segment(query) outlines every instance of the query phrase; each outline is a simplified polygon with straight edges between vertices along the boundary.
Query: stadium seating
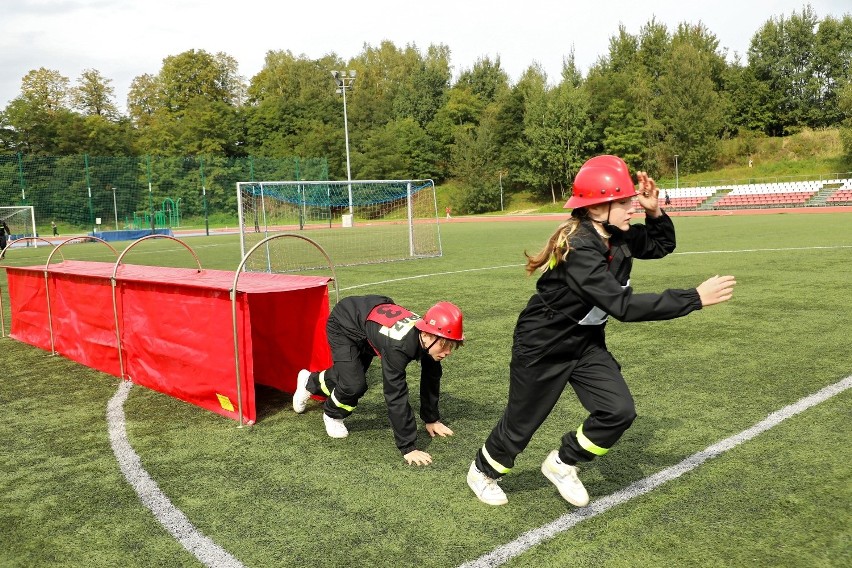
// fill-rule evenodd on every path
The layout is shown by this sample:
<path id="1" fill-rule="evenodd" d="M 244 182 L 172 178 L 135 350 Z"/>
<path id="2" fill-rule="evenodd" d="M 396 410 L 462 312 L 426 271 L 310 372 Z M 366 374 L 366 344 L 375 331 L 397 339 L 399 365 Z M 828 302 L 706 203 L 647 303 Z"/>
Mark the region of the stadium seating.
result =
<path id="1" fill-rule="evenodd" d="M 714 203 L 714 208 L 751 208 L 774 207 L 798 207 L 802 206 L 822 189 L 823 182 L 817 181 L 802 181 L 800 182 L 765 183 L 735 185 L 730 187 L 730 191 L 723 197 Z"/>
<path id="2" fill-rule="evenodd" d="M 664 199 L 665 191 L 669 194 L 670 204 L 663 207 L 668 210 L 696 210 L 716 195 L 716 201 L 710 201 L 712 209 L 764 208 L 799 207 L 807 205 L 812 198 L 839 183 L 840 187 L 825 199 L 825 205 L 852 204 L 852 179 L 828 180 L 818 180 L 770 183 L 762 183 L 671 188 L 661 191 L 660 200 Z M 641 209 L 637 199 L 633 201 L 634 208 Z"/>
<path id="3" fill-rule="evenodd" d="M 841 187 L 826 199 L 826 204 L 852 204 L 852 179 L 847 180 L 843 180 Z"/>
<path id="4" fill-rule="evenodd" d="M 674 210 L 695 209 L 700 205 L 714 193 L 717 188 L 709 187 L 691 187 L 689 188 L 676 188 L 663 190 L 660 195 L 660 200 L 663 201 L 665 192 L 668 192 L 671 203 L 663 206 L 666 210 Z M 640 208 L 638 201 L 634 201 L 634 207 Z"/>

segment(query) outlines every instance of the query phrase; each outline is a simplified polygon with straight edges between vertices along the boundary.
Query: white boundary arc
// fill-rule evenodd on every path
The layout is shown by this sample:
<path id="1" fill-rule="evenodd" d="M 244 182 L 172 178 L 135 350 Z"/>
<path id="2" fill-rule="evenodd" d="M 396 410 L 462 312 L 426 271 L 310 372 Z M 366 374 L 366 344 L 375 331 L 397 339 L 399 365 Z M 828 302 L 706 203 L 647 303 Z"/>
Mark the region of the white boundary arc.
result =
<path id="1" fill-rule="evenodd" d="M 187 550 L 206 566 L 220 568 L 244 568 L 243 564 L 233 556 L 199 531 L 179 509 L 175 507 L 143 467 L 140 458 L 132 448 L 127 438 L 125 416 L 123 407 L 132 386 L 132 381 L 122 381 L 116 393 L 109 402 L 107 408 L 107 415 L 110 443 L 124 477 L 136 492 L 143 505 L 150 510 L 158 522 Z"/>
<path id="2" fill-rule="evenodd" d="M 689 456 L 680 462 L 657 473 L 642 479 L 614 493 L 593 502 L 588 506 L 567 514 L 544 526 L 528 531 L 510 543 L 505 544 L 473 561 L 464 564 L 459 568 L 494 568 L 519 555 L 536 545 L 566 531 L 583 521 L 601 514 L 636 497 L 643 495 L 693 470 L 708 460 L 716 457 L 776 426 L 782 422 L 852 387 L 852 374 L 840 381 L 777 411 L 748 429 L 714 444 L 701 451 Z"/>
<path id="3" fill-rule="evenodd" d="M 644 494 L 696 468 L 703 463 L 751 439 L 791 417 L 852 387 L 852 374 L 842 380 L 769 415 L 766 419 L 748 429 L 711 446 L 658 473 L 640 480 L 617 492 L 592 502 L 589 506 L 561 517 L 551 523 L 525 533 L 516 539 L 473 561 L 464 564 L 459 568 L 476 568 L 495 567 L 587 519 L 598 515 L 633 498 Z M 198 530 L 181 511 L 177 509 L 145 470 L 127 438 L 125 416 L 123 407 L 132 386 L 131 381 L 122 381 L 116 393 L 108 403 L 107 418 L 110 442 L 124 477 L 136 492 L 144 506 L 149 509 L 160 524 L 187 550 L 206 566 L 220 568 L 246 568 L 241 562 Z M 342 288 L 342 291 L 393 282 L 434 276 L 523 266 L 523 263 L 452 271 L 407 277 Z M 755 249 L 672 253 L 677 254 L 699 254 L 848 248 L 852 247 L 841 245 L 829 247 L 800 247 L 781 249 Z"/>

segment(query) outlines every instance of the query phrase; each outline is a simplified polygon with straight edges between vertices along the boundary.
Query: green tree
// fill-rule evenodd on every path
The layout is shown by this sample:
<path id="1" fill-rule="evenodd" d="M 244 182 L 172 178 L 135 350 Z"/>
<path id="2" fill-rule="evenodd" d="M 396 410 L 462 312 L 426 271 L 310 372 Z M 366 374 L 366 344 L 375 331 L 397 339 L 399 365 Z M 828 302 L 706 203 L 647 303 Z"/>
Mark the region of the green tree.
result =
<path id="1" fill-rule="evenodd" d="M 31 70 L 23 77 L 20 98 L 36 110 L 48 113 L 63 110 L 68 110 L 70 80 L 57 71 L 42 67 L 36 70 Z"/>
<path id="2" fill-rule="evenodd" d="M 110 85 L 111 80 L 103 77 L 96 69 L 88 69 L 83 71 L 77 82 L 77 86 L 71 90 L 71 96 L 72 106 L 86 116 L 100 116 L 108 119 L 115 120 L 120 116 L 114 100 L 114 88 Z"/>
<path id="3" fill-rule="evenodd" d="M 645 128 L 645 124 L 636 111 L 631 109 L 626 101 L 622 99 L 614 99 L 607 111 L 609 122 L 604 131 L 603 145 L 605 153 L 619 156 L 634 167 L 643 162 Z"/>
<path id="4" fill-rule="evenodd" d="M 357 71 L 356 86 L 348 99 L 349 105 L 349 116 L 357 144 L 364 137 L 369 136 L 369 131 L 375 127 L 380 127 L 395 118 L 394 106 L 399 95 L 405 97 L 415 87 L 412 82 L 413 78 L 422 67 L 423 59 L 415 45 L 409 44 L 403 49 L 398 48 L 391 42 L 386 40 L 376 47 L 365 44 L 361 53 L 353 59 L 348 67 Z M 407 85 L 411 86 L 403 89 Z"/>
<path id="5" fill-rule="evenodd" d="M 726 113 L 724 129 L 727 133 L 734 135 L 743 130 L 765 133 L 770 131 L 770 127 L 774 114 L 771 102 L 773 97 L 769 90 L 769 85 L 755 77 L 753 66 L 742 66 L 737 58 L 729 67 L 725 76 L 725 89 L 723 94 Z"/>
<path id="6" fill-rule="evenodd" d="M 159 84 L 160 92 L 159 105 L 169 112 L 181 114 L 196 98 L 208 102 L 220 102 L 236 108 L 240 103 L 244 94 L 241 80 L 236 74 L 237 63 L 232 57 L 222 53 L 214 55 L 202 50 L 192 49 L 177 55 L 166 57 L 159 74 Z"/>
<path id="7" fill-rule="evenodd" d="M 721 101 L 712 79 L 712 53 L 699 51 L 692 43 L 675 38 L 666 70 L 659 79 L 660 91 L 665 94 L 659 98 L 658 116 L 665 129 L 665 139 L 657 148 L 656 162 L 668 163 L 675 154 L 679 155 L 683 171 L 704 171 L 711 166 L 717 154 L 718 135 L 722 127 L 723 115 Z"/>
<path id="8" fill-rule="evenodd" d="M 431 178 L 435 160 L 432 140 L 413 118 L 409 117 L 392 121 L 380 128 L 372 130 L 365 146 L 369 148 L 370 152 L 361 152 L 353 158 L 354 166 L 353 176 L 360 179 L 390 179 Z"/>
<path id="9" fill-rule="evenodd" d="M 28 72 L 22 79 L 21 94 L 10 102 L 0 117 L 0 129 L 3 147 L 11 151 L 35 154 L 48 154 L 55 153 L 67 146 L 60 137 L 60 132 L 69 130 L 68 124 L 74 121 L 75 117 L 68 107 L 69 79 L 61 75 L 58 71 L 42 68 Z"/>
<path id="10" fill-rule="evenodd" d="M 767 134 L 777 136 L 808 126 L 813 127 L 828 125 L 827 116 L 836 115 L 836 108 L 825 107 L 826 102 L 833 102 L 833 80 L 826 75 L 836 69 L 842 69 L 844 64 L 834 62 L 832 57 L 826 53 L 824 47 L 833 44 L 834 40 L 841 39 L 833 47 L 840 55 L 852 53 L 852 44 L 843 46 L 843 34 L 831 23 L 824 28 L 823 48 L 819 47 L 815 30 L 819 20 L 809 4 L 799 14 L 794 11 L 790 17 L 772 18 L 761 27 L 752 39 L 748 53 L 750 66 L 755 79 L 766 84 L 765 92 L 768 98 L 764 106 L 773 110 L 773 115 L 766 129 Z"/>
<path id="11" fill-rule="evenodd" d="M 409 79 L 403 83 L 394 101 L 394 114 L 398 119 L 409 117 L 414 119 L 420 126 L 424 128 L 435 119 L 438 111 L 446 102 L 451 76 L 449 58 L 449 48 L 443 45 L 431 45 L 428 49 L 425 57 Z"/>
<path id="12" fill-rule="evenodd" d="M 496 102 L 509 91 L 509 79 L 507 74 L 501 67 L 499 56 L 493 61 L 486 56 L 477 60 L 471 69 L 462 71 L 456 83 L 456 87 L 467 87 L 475 95 L 486 103 Z"/>
<path id="13" fill-rule="evenodd" d="M 841 141 L 844 153 L 844 160 L 847 168 L 852 167 L 852 81 L 838 91 L 838 107 L 842 117 L 840 132 Z"/>
<path id="14" fill-rule="evenodd" d="M 137 143 L 139 153 L 181 156 L 211 153 L 222 153 L 227 156 L 242 155 L 245 150 L 243 116 L 240 111 L 240 105 L 246 95 L 242 80 L 237 74 L 237 62 L 225 53 L 213 55 L 201 50 L 190 50 L 183 53 L 165 58 L 161 69 L 156 78 L 144 75 L 134 79 L 128 101 L 131 118 L 141 130 Z"/>
<path id="15" fill-rule="evenodd" d="M 513 173 L 513 178 L 524 184 L 535 194 L 541 196 L 551 196 L 555 201 L 554 190 L 554 183 L 558 177 L 556 171 L 559 160 L 560 146 L 557 142 L 560 137 L 564 139 L 564 129 L 555 123 L 552 105 L 549 104 L 549 96 L 546 75 L 539 65 L 533 65 L 526 70 L 519 81 L 519 87 L 524 91 L 524 122 L 522 142 L 519 148 L 522 152 L 523 161 L 518 170 Z"/>
<path id="16" fill-rule="evenodd" d="M 500 198 L 498 179 L 500 170 L 496 166 L 499 153 L 496 137 L 495 119 L 496 107 L 490 104 L 480 117 L 479 123 L 475 125 L 460 125 L 456 130 L 451 156 L 451 175 L 462 183 L 462 193 L 454 198 L 453 203 L 458 211 L 466 213 L 480 213 L 499 210 Z"/>
<path id="17" fill-rule="evenodd" d="M 831 126 L 843 120 L 843 112 L 839 107 L 839 92 L 852 81 L 852 16 L 847 14 L 840 19 L 828 16 L 819 23 L 816 33 L 811 66 L 819 100 L 818 104 L 812 107 L 810 122 L 817 126 Z"/>

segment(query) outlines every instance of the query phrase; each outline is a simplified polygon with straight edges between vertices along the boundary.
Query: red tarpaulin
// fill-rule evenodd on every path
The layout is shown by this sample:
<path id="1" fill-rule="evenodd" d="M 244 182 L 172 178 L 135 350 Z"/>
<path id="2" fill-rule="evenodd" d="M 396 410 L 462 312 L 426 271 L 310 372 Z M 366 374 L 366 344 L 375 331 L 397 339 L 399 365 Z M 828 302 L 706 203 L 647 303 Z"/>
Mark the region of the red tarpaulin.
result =
<path id="1" fill-rule="evenodd" d="M 55 351 L 80 363 L 119 377 L 123 363 L 125 377 L 140 385 L 162 392 L 234 419 L 239 419 L 231 301 L 229 292 L 235 278 L 234 272 L 120 264 L 116 277 L 116 311 L 113 307 L 111 280 L 114 263 L 65 261 L 50 265 L 47 278 Z M 323 370 L 332 364 L 324 325 L 329 314 L 328 287 L 329 278 L 245 272 L 239 277 L 236 304 L 243 422 L 256 422 L 254 383 L 260 383 L 292 394 L 299 369 Z M 12 317 L 11 337 L 47 350 L 51 349 L 44 267 L 6 267 Z M 121 362 L 117 345 L 115 311 L 121 335 Z"/>

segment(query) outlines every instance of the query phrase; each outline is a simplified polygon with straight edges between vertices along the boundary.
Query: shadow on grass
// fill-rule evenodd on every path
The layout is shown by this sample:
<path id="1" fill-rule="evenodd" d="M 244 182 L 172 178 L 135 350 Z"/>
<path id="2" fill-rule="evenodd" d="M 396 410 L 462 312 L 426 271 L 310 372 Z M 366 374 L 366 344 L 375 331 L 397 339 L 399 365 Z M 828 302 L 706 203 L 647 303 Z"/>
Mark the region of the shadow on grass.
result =
<path id="1" fill-rule="evenodd" d="M 283 411 L 292 411 L 292 395 L 268 386 L 257 384 L 255 386 L 255 399 L 257 422 L 259 423 L 264 419 L 275 415 Z"/>

